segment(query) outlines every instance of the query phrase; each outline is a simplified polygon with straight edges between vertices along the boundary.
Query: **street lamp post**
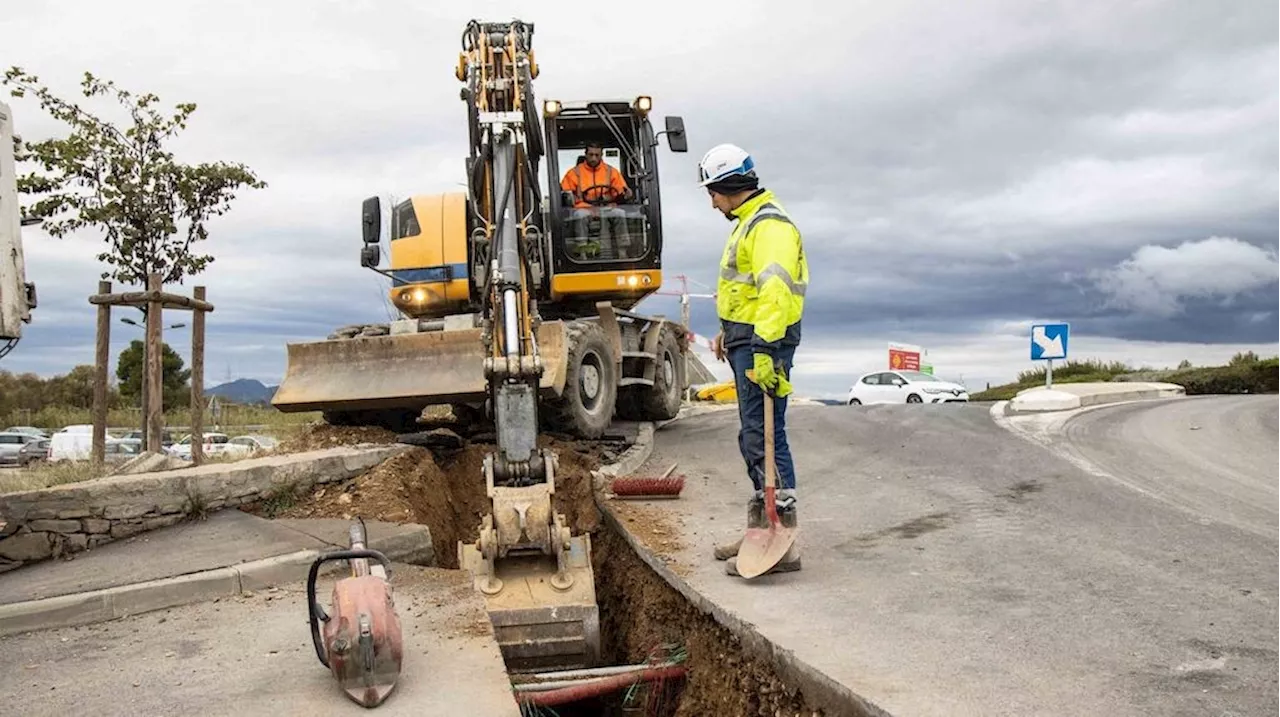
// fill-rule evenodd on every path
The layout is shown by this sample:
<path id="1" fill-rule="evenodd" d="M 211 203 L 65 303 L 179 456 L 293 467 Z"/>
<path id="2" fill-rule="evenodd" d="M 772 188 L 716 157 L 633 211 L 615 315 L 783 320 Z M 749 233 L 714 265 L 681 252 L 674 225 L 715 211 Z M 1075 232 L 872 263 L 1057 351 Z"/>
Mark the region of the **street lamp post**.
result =
<path id="1" fill-rule="evenodd" d="M 148 439 L 147 421 L 149 405 L 145 378 L 141 379 L 140 404 L 142 419 L 141 429 L 142 435 L 140 447 L 142 452 L 149 450 Z M 127 317 L 122 317 L 120 322 L 145 330 L 145 325 L 137 322 Z M 148 359 L 147 342 L 143 340 L 143 358 L 142 363 L 144 378 Z M 177 329 L 185 327 L 185 323 L 177 323 L 164 328 Z M 143 314 L 145 321 L 146 308 L 138 307 Z"/>

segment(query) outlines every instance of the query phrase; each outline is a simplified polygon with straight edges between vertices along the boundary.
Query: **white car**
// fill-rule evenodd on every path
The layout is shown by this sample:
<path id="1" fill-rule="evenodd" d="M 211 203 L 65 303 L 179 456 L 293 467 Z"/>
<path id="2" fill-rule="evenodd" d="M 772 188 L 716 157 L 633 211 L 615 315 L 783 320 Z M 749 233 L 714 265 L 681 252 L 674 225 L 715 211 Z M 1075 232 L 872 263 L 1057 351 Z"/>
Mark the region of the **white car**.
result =
<path id="1" fill-rule="evenodd" d="M 230 439 L 226 434 L 215 432 L 211 433 L 205 432 L 203 436 L 203 442 L 202 451 L 205 456 L 212 456 L 224 453 L 248 453 L 248 448 L 241 446 L 231 447 L 229 443 Z M 191 460 L 191 436 L 188 435 L 168 448 L 169 454 L 184 460 Z"/>
<path id="2" fill-rule="evenodd" d="M 965 386 L 939 379 L 918 371 L 875 371 L 864 374 L 851 387 L 847 400 L 848 405 L 877 404 L 966 402 L 970 399 Z"/>
<path id="3" fill-rule="evenodd" d="M 229 438 L 225 433 L 203 433 L 203 451 L 206 456 L 225 455 L 241 458 L 257 453 L 265 453 L 274 450 L 278 444 L 273 438 L 265 436 L 248 435 Z M 187 436 L 172 446 L 169 453 L 183 460 L 191 460 L 191 437 Z"/>

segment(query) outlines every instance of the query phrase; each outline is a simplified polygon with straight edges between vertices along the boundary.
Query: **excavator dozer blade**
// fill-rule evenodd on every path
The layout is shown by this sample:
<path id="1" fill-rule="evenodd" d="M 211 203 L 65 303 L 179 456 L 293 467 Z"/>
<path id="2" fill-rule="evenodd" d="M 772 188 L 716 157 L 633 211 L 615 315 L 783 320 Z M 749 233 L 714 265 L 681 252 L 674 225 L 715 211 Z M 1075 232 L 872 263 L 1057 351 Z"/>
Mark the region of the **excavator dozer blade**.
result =
<path id="1" fill-rule="evenodd" d="M 578 669 L 599 666 L 600 632 L 589 533 L 569 540 L 569 572 L 573 583 L 566 589 L 558 589 L 551 584 L 557 572 L 557 562 L 553 557 L 542 555 L 507 556 L 497 561 L 495 568 L 501 587 L 495 594 L 479 593 L 485 598 L 487 610 L 508 671 L 514 674 L 566 669 Z M 474 544 L 459 544 L 462 567 L 473 571 L 484 560 Z"/>
<path id="2" fill-rule="evenodd" d="M 488 394 L 484 368 L 485 351 L 481 329 L 461 329 L 288 344 L 286 374 L 271 403 L 282 412 L 367 410 L 372 409 L 420 409 L 430 405 L 484 401 Z M 543 391 L 562 393 L 565 380 L 565 330 L 562 321 L 542 322 L 537 331 L 538 353 L 545 367 L 539 383 Z"/>

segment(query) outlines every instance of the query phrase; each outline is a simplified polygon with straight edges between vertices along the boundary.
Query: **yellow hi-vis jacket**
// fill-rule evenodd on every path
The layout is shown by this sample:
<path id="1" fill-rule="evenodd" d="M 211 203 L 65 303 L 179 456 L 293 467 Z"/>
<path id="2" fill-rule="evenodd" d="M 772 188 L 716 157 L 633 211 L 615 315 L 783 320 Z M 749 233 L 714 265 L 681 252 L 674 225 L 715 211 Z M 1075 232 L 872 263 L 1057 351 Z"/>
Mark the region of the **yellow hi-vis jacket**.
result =
<path id="1" fill-rule="evenodd" d="M 800 340 L 800 324 L 809 275 L 800 233 L 771 191 L 760 189 L 732 212 L 738 222 L 729 237 L 721 261 L 717 292 L 717 311 L 722 324 L 724 347 L 728 349 L 750 343 L 753 352 L 773 354 L 779 347 L 798 344 Z"/>

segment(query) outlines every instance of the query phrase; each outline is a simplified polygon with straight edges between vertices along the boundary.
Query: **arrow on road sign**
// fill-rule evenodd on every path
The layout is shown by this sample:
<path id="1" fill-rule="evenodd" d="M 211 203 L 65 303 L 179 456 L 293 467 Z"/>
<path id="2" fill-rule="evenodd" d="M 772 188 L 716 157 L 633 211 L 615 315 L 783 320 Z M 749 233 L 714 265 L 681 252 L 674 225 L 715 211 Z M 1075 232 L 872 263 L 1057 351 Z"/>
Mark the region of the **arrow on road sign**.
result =
<path id="1" fill-rule="evenodd" d="M 1033 327 L 1032 340 L 1036 347 L 1040 349 L 1038 357 L 1033 350 L 1033 359 L 1058 359 L 1065 358 L 1066 354 L 1063 338 L 1066 331 L 1066 325 L 1057 325 L 1051 326 L 1037 325 Z M 1048 329 L 1054 329 L 1054 334 L 1051 339 Z"/>

